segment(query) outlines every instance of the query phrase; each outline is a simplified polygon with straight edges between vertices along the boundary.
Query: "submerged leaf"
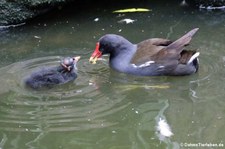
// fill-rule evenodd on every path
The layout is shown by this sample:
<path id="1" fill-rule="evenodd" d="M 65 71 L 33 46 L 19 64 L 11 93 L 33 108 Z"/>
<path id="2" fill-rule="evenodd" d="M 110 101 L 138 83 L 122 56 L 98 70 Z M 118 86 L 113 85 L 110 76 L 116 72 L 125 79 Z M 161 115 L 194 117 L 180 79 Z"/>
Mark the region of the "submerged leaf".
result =
<path id="1" fill-rule="evenodd" d="M 118 86 L 116 87 L 124 91 L 126 91 L 135 89 L 139 88 L 143 88 L 150 89 L 148 88 L 155 89 L 167 89 L 171 87 L 168 85 L 144 85 L 136 84 L 132 84 L 130 85 L 124 85 Z"/>
<path id="2" fill-rule="evenodd" d="M 132 23 L 137 20 L 134 20 L 126 18 L 127 19 L 123 19 L 117 22 L 120 23 L 124 23 L 124 21 L 127 25 L 128 24 Z"/>

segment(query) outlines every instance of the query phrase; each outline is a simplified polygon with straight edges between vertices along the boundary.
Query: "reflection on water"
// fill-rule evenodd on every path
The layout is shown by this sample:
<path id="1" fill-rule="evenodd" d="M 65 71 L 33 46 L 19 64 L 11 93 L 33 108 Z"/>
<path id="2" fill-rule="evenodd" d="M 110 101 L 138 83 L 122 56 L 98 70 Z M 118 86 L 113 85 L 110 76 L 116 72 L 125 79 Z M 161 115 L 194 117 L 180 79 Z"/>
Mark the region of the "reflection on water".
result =
<path id="1" fill-rule="evenodd" d="M 180 143 L 225 143 L 223 131 L 225 130 L 224 123 L 224 89 L 225 72 L 224 67 L 225 63 L 224 58 L 225 54 L 224 50 L 224 12 L 207 12 L 199 10 L 191 10 L 168 4 L 164 5 L 151 3 L 139 3 L 137 6 L 151 8 L 152 12 L 140 13 L 114 14 L 113 10 L 127 8 L 123 5 L 107 8 L 97 5 L 88 12 L 82 9 L 81 15 L 76 11 L 69 10 L 57 12 L 21 27 L 1 31 L 0 42 L 0 79 L 1 83 L 0 90 L 0 148 L 91 148 L 102 149 L 109 148 L 114 149 L 139 148 L 181 148 Z M 156 37 L 176 39 L 191 29 L 197 27 L 201 28 L 191 43 L 191 48 L 200 50 L 200 68 L 198 73 L 190 76 L 180 77 L 137 77 L 119 73 L 109 69 L 106 58 L 95 65 L 89 64 L 88 60 L 98 38 L 107 33 L 114 33 L 122 35 L 131 41 L 135 43 L 151 37 Z M 23 80 L 34 71 L 43 66 L 56 66 L 63 56 L 73 56 L 80 54 L 82 58 L 78 64 L 78 78 L 74 81 L 45 90 L 35 91 L 25 87 Z M 157 125 L 161 118 L 165 120 L 171 128 L 173 136 L 160 138 Z M 136 20 L 132 23 L 119 23 L 124 19 Z M 129 7 L 134 7 L 133 3 L 129 3 Z"/>

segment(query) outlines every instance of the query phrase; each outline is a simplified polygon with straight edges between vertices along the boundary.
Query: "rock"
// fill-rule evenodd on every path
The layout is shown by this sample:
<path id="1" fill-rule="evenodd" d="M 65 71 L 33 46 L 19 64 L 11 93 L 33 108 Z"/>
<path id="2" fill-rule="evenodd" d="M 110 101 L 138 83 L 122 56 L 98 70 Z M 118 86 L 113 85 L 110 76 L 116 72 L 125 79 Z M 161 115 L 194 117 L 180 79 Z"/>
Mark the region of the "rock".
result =
<path id="1" fill-rule="evenodd" d="M 5 27 L 5 26 L 9 25 L 13 26 L 17 24 L 24 23 L 25 21 L 35 17 L 36 16 L 43 14 L 56 7 L 67 3 L 72 1 L 77 2 L 81 2 L 85 0 L 0 0 L 0 29 Z M 210 6 L 217 7 L 224 6 L 225 4 L 225 0 L 179 0 L 183 7 L 184 6 L 189 6 L 187 5 L 194 6 L 200 6 L 206 7 Z M 88 3 L 94 3 L 93 1 L 89 0 Z M 95 1 L 99 2 L 102 0 L 95 0 Z M 117 0 L 118 4 L 121 1 Z M 129 0 L 126 1 L 129 5 Z"/>
<path id="2" fill-rule="evenodd" d="M 63 4 L 73 0 L 17 0 L 0 0 L 0 26 L 4 26 L 8 25 L 17 24 L 21 23 L 36 16 L 44 13 L 50 10 L 55 7 Z"/>

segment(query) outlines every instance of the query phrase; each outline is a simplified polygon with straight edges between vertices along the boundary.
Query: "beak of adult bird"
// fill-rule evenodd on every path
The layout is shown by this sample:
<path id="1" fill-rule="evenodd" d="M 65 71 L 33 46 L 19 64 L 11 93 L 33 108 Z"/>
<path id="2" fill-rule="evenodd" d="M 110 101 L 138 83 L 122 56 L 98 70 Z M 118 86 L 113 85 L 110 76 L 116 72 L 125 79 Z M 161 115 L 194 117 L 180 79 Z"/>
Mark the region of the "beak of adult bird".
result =
<path id="1" fill-rule="evenodd" d="M 96 63 L 99 57 L 100 58 L 102 55 L 102 53 L 99 49 L 100 45 L 98 41 L 96 44 L 96 46 L 95 51 L 94 51 L 89 60 L 90 63 L 95 64 L 96 64 Z"/>

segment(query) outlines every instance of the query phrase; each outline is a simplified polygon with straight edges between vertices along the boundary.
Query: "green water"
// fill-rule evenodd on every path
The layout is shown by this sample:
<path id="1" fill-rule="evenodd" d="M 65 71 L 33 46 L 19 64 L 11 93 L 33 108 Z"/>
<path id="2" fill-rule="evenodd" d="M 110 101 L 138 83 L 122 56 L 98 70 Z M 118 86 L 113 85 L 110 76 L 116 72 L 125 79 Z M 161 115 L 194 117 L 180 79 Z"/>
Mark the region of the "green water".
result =
<path id="1" fill-rule="evenodd" d="M 0 149 L 132 149 L 173 148 L 225 148 L 225 97 L 225 87 L 224 83 L 225 77 L 225 44 L 224 40 L 225 30 L 225 11 L 215 11 L 209 12 L 196 9 L 182 8 L 175 4 L 155 3 L 131 3 L 127 6 L 116 4 L 106 7 L 104 5 L 82 6 L 79 10 L 65 9 L 55 12 L 19 27 L 0 30 L 0 79 L 1 83 L 0 90 Z M 190 76 L 180 77 L 136 77 L 123 74 L 110 70 L 107 61 L 100 61 L 95 65 L 89 64 L 88 60 L 95 47 L 96 41 L 103 35 L 107 33 L 119 34 L 136 43 L 148 38 L 157 37 L 168 38 L 174 40 L 195 27 L 200 28 L 191 43 L 191 48 L 200 50 L 200 68 L 198 73 Z M 74 56 L 79 54 L 82 58 L 78 65 L 78 77 L 75 81 L 46 90 L 36 91 L 30 90 L 24 87 L 23 80 L 39 67 L 57 65 L 63 56 Z M 160 118 L 165 119 L 170 126 L 174 136 L 161 138 L 156 128 Z M 131 13 L 122 15 L 111 13 L 115 10 L 135 6 L 148 8 L 153 11 L 142 13 Z M 190 145 L 200 145 L 197 143 L 224 145 L 224 147 L 190 147 Z M 129 24 L 117 22 L 126 18 L 132 19 L 136 21 Z"/>

